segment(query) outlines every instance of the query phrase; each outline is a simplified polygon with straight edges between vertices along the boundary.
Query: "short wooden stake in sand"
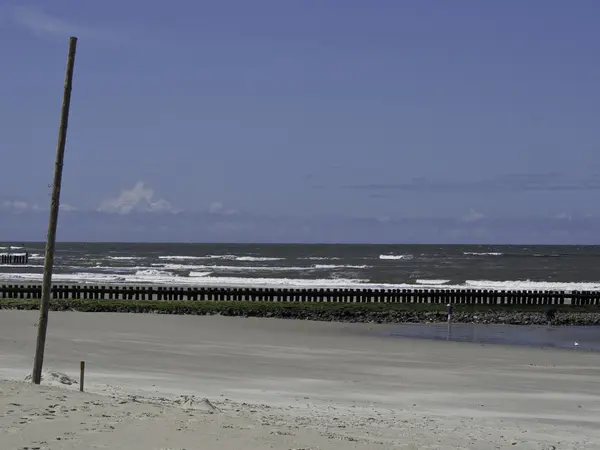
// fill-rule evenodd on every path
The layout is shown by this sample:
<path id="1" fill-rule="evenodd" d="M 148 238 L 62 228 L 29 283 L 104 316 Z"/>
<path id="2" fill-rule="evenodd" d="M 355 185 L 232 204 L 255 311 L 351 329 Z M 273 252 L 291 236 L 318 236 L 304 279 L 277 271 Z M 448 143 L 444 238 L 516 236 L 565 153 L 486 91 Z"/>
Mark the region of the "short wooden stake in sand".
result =
<path id="1" fill-rule="evenodd" d="M 79 389 L 82 393 L 84 390 L 84 379 L 85 365 L 85 361 L 80 361 L 80 387 Z"/>

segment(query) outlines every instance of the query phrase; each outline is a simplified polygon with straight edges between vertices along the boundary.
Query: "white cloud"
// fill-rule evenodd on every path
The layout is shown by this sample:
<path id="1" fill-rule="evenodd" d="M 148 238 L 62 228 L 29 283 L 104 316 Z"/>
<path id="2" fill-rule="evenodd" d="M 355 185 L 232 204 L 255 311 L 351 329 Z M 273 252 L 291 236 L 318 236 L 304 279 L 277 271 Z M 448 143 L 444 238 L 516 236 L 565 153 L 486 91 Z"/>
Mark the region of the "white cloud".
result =
<path id="1" fill-rule="evenodd" d="M 562 220 L 572 221 L 572 214 L 567 212 L 563 212 L 553 216 L 553 218 L 557 219 Z"/>
<path id="2" fill-rule="evenodd" d="M 95 33 L 92 29 L 71 23 L 65 20 L 47 13 L 41 8 L 30 6 L 15 6 L 10 12 L 9 16 L 12 22 L 16 25 L 38 35 L 69 36 L 69 35 L 82 36 L 87 36 Z"/>
<path id="3" fill-rule="evenodd" d="M 61 203 L 60 206 L 60 210 L 68 212 L 77 211 L 77 209 L 75 206 L 65 203 Z"/>
<path id="4" fill-rule="evenodd" d="M 224 206 L 221 202 L 215 201 L 209 205 L 209 212 L 213 214 L 215 213 L 219 213 L 223 210 Z"/>
<path id="5" fill-rule="evenodd" d="M 0 202 L 0 211 L 4 211 L 13 213 L 26 212 L 32 212 L 49 211 L 49 205 L 45 208 L 41 207 L 36 203 L 29 203 L 22 200 L 7 200 Z M 67 203 L 60 203 L 60 211 L 65 212 L 69 212 L 76 211 L 77 208 Z"/>
<path id="6" fill-rule="evenodd" d="M 468 214 L 465 215 L 462 219 L 463 221 L 468 222 L 473 222 L 484 219 L 485 215 L 479 212 L 478 212 L 471 208 Z"/>
<path id="7" fill-rule="evenodd" d="M 218 201 L 213 201 L 209 206 L 208 210 L 210 214 L 229 215 L 233 215 L 239 213 L 234 209 L 226 208 L 224 204 L 222 202 Z"/>
<path id="8" fill-rule="evenodd" d="M 22 210 L 28 209 L 28 205 L 26 202 L 18 200 L 14 200 L 16 201 L 3 201 L 2 206 L 3 209 L 7 209 Z"/>
<path id="9" fill-rule="evenodd" d="M 132 189 L 123 190 L 119 196 L 115 198 L 110 198 L 103 201 L 98 208 L 98 211 L 107 213 L 126 214 L 133 212 L 174 213 L 178 212 L 167 200 L 155 198 L 154 190 L 145 186 L 144 182 L 138 181 Z"/>
<path id="10" fill-rule="evenodd" d="M 5 14 L 10 22 L 38 36 L 56 36 L 61 37 L 74 36 L 86 38 L 98 38 L 107 39 L 113 37 L 113 33 L 94 27 L 75 23 L 65 19 L 49 14 L 40 7 L 20 5 L 14 7 Z"/>
<path id="11" fill-rule="evenodd" d="M 4 200 L 0 205 L 0 210 L 15 213 L 30 211 L 39 211 L 40 209 L 37 204 L 30 204 L 24 201 L 20 200 Z"/>

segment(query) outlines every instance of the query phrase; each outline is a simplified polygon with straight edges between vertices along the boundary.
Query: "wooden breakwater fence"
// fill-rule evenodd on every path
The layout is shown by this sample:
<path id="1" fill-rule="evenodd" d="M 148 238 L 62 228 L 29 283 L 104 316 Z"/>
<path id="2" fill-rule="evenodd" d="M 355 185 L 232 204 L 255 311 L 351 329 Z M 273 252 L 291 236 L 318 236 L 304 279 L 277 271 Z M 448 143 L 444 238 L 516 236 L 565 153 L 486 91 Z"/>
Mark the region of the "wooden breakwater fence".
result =
<path id="1" fill-rule="evenodd" d="M 449 303 L 471 305 L 483 304 L 492 305 L 553 305 L 600 306 L 600 291 L 519 291 L 439 289 L 290 289 L 239 287 L 180 287 L 105 285 L 73 284 L 69 285 L 52 285 L 52 299 L 64 299 L 77 300 L 81 299 L 104 300 L 160 300 L 215 301 L 258 301 L 281 302 L 370 303 L 390 303 L 445 304 Z M 41 299 L 41 285 L 11 285 L 0 285 L 0 299 Z"/>
<path id="2" fill-rule="evenodd" d="M 29 261 L 29 253 L 2 253 L 0 256 L 0 264 L 5 265 L 27 265 Z"/>

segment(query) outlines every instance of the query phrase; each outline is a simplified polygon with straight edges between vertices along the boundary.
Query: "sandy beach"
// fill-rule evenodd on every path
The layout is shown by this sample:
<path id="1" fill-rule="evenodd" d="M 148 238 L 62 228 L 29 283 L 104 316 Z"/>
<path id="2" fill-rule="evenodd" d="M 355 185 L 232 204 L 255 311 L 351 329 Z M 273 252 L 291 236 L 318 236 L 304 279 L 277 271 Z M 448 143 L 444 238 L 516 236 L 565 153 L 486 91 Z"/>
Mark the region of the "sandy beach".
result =
<path id="1" fill-rule="evenodd" d="M 51 313 L 45 361 L 45 376 L 41 388 L 22 381 L 30 373 L 35 345 L 37 311 L 0 311 L 0 380 L 0 447 L 8 449 L 70 449 L 93 448 L 130 449 L 391 449 L 596 449 L 600 447 L 600 360 L 597 353 L 391 338 L 382 335 L 394 325 L 345 324 L 269 319 L 88 313 Z M 86 393 L 77 392 L 79 360 L 86 360 Z"/>

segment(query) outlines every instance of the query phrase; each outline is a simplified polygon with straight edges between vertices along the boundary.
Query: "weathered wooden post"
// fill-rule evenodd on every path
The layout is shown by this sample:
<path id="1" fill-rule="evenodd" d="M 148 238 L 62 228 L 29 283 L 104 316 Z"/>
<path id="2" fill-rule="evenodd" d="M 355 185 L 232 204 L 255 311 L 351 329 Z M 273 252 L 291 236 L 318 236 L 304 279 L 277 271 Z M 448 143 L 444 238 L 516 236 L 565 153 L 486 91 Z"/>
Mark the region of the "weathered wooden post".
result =
<path id="1" fill-rule="evenodd" d="M 81 393 L 82 392 L 84 391 L 84 385 L 85 365 L 85 361 L 80 361 L 80 385 L 79 389 Z"/>
<path id="2" fill-rule="evenodd" d="M 32 376 L 32 382 L 40 385 L 42 371 L 48 319 L 48 313 L 51 294 L 51 285 L 59 207 L 63 165 L 66 142 L 72 85 L 77 41 L 77 37 L 70 37 L 61 114 L 59 129 L 53 186 L 50 209 L 50 213 L 45 254 L 45 259 L 38 327 L 38 331 Z"/>

